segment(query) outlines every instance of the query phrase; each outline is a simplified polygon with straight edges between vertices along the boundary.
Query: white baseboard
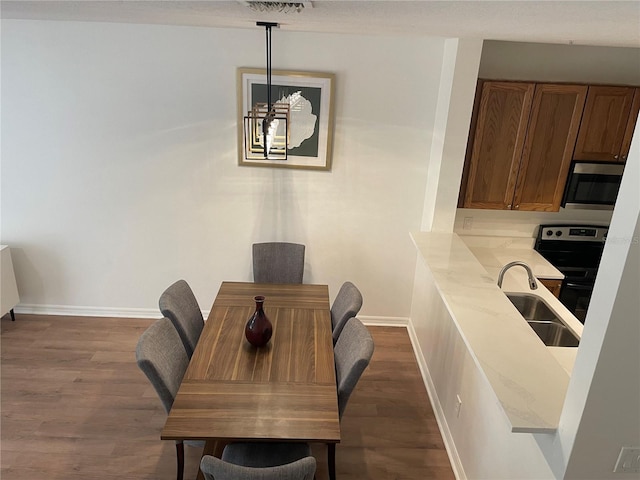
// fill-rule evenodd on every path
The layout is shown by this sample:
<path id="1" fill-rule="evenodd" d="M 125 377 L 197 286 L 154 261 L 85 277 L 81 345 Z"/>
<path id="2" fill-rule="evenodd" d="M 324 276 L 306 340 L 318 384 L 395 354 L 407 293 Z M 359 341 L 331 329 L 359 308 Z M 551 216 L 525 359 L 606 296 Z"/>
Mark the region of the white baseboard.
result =
<path id="1" fill-rule="evenodd" d="M 162 318 L 159 309 L 149 308 L 125 308 L 52 305 L 19 304 L 14 310 L 17 314 L 30 314 L 72 316 L 103 317 L 126 318 L 147 318 L 151 319 Z M 365 325 L 372 326 L 382 326 L 405 327 L 409 324 L 409 318 L 404 317 L 357 316 Z M 207 319 L 209 314 L 209 310 L 202 310 L 203 318 Z"/>
<path id="2" fill-rule="evenodd" d="M 364 325 L 371 326 L 380 326 L 403 327 L 407 327 L 409 323 L 409 318 L 405 317 L 391 317 L 369 316 L 362 316 L 358 315 L 358 319 L 360 319 Z"/>
<path id="3" fill-rule="evenodd" d="M 457 451 L 453 437 L 446 421 L 445 415 L 437 395 L 436 390 L 423 353 L 419 344 L 415 330 L 411 321 L 409 321 L 407 327 L 408 334 L 413 347 L 414 352 L 434 413 L 453 471 L 457 480 L 467 480 L 461 460 Z"/>
<path id="4" fill-rule="evenodd" d="M 48 305 L 20 304 L 13 310 L 18 314 L 33 314 L 48 315 L 71 316 L 104 317 L 133 318 L 162 318 L 159 309 L 145 308 L 124 308 L 102 307 L 75 306 L 61 305 Z"/>

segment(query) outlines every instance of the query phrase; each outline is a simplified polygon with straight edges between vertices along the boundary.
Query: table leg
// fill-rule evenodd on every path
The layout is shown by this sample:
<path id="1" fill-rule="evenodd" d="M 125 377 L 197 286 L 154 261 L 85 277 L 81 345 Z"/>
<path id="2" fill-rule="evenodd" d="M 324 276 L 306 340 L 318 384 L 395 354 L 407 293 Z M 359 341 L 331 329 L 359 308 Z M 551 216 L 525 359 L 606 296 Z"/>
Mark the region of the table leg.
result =
<path id="1" fill-rule="evenodd" d="M 15 321 L 15 316 L 14 311 L 12 308 L 10 311 L 11 320 L 14 321 Z"/>
<path id="2" fill-rule="evenodd" d="M 328 462 L 329 476 L 330 480 L 336 480 L 335 461 L 335 455 L 336 443 L 330 443 L 326 446 L 328 446 Z"/>
<path id="3" fill-rule="evenodd" d="M 176 442 L 177 472 L 177 480 L 183 480 L 184 464 L 184 444 L 181 440 L 180 442 Z"/>

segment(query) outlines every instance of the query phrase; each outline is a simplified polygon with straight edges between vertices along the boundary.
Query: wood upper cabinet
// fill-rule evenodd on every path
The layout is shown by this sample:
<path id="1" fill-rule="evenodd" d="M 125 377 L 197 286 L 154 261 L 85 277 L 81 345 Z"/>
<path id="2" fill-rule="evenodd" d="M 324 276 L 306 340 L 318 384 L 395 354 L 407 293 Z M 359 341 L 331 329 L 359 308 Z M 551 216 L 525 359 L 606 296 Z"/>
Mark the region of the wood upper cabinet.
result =
<path id="1" fill-rule="evenodd" d="M 534 83 L 485 81 L 482 85 L 480 93 L 481 97 L 477 117 L 464 200 L 464 208 L 507 209 L 511 208 L 516 181 L 534 90 Z"/>
<path id="2" fill-rule="evenodd" d="M 630 150 L 632 138 L 634 133 L 637 120 L 640 110 L 640 88 L 635 88 L 631 110 L 628 121 L 620 152 L 620 158 L 622 162 L 626 162 Z"/>
<path id="3" fill-rule="evenodd" d="M 610 86 L 590 86 L 574 153 L 574 160 L 585 160 L 619 162 L 625 162 L 627 157 L 640 105 L 640 89 L 632 87 Z"/>
<path id="4" fill-rule="evenodd" d="M 582 85 L 567 85 L 537 84 L 535 90 L 530 118 L 513 200 L 513 209 L 532 211 L 559 211 L 587 93 L 587 87 Z"/>
<path id="5" fill-rule="evenodd" d="M 587 86 L 488 81 L 483 83 L 470 156 L 463 207 L 471 208 L 558 211 L 564 189 L 587 92 Z"/>

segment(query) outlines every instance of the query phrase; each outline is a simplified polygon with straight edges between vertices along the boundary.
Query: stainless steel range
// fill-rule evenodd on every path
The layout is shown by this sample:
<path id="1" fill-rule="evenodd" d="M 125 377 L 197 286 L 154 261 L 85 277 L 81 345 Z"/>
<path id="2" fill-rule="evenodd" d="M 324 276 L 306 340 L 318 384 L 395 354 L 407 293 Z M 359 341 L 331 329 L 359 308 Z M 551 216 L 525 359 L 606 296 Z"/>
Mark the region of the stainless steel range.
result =
<path id="1" fill-rule="evenodd" d="M 605 226 L 555 224 L 557 225 L 541 225 L 537 237 L 534 248 L 565 276 L 559 298 L 562 303 L 583 323 L 585 319 L 608 230 Z"/>

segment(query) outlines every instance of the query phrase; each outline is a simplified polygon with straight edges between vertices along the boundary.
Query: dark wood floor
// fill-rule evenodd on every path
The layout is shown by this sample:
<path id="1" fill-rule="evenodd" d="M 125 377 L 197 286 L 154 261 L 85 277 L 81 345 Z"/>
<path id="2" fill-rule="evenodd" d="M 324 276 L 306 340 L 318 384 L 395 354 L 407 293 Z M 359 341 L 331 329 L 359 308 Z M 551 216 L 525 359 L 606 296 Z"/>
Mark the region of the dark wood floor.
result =
<path id="1" fill-rule="evenodd" d="M 23 315 L 18 314 L 16 323 L 7 315 L 1 319 L 1 479 L 6 480 L 46 478 L 71 480 L 88 479 L 175 479 L 175 445 L 158 438 L 166 415 L 155 392 L 136 365 L 134 352 L 137 338 L 153 320 Z M 337 475 L 339 480 L 366 479 L 450 479 L 454 477 L 413 353 L 406 330 L 402 328 L 370 327 L 376 346 L 374 356 L 351 398 L 342 420 L 342 443 L 337 446 Z M 186 447 L 185 479 L 195 479 L 201 453 L 198 449 Z M 326 479 L 326 451 L 323 445 L 313 445 L 318 463 L 318 480 Z"/>

